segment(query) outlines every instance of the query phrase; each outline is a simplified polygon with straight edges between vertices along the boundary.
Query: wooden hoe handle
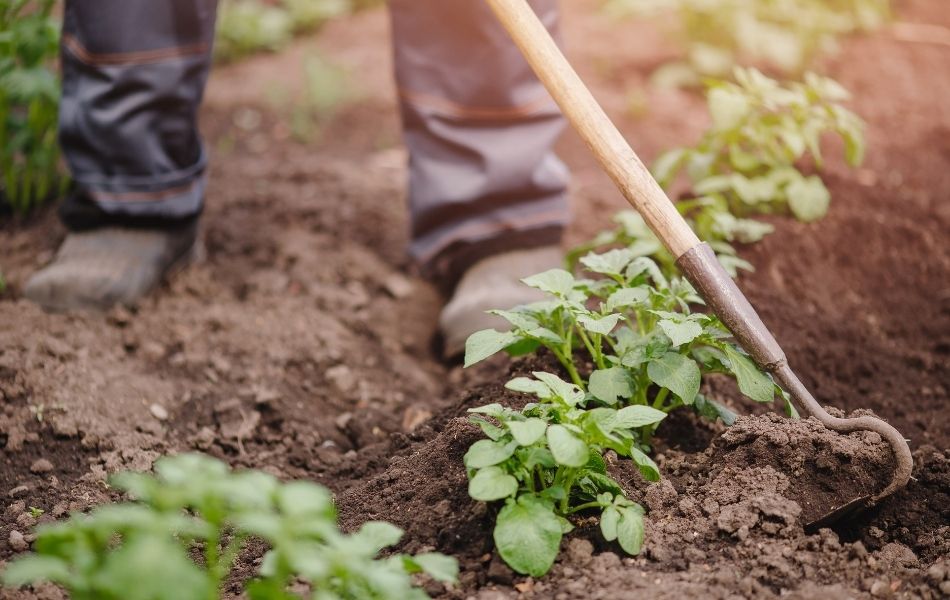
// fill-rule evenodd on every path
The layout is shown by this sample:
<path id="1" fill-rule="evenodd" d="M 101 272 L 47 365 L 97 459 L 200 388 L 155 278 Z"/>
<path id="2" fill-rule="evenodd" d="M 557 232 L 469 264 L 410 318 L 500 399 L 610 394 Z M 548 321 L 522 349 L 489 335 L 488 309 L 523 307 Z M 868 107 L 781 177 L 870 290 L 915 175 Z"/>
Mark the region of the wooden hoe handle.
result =
<path id="1" fill-rule="evenodd" d="M 891 482 L 883 491 L 868 499 L 862 498 L 861 503 L 872 504 L 904 486 L 910 478 L 913 461 L 907 442 L 897 430 L 879 419 L 867 417 L 841 419 L 829 415 L 801 383 L 789 366 L 784 352 L 730 276 L 725 271 L 708 244 L 702 243 L 578 76 L 526 0 L 486 0 L 573 127 L 584 140 L 618 188 L 674 257 L 678 266 L 703 297 L 708 305 L 730 330 L 740 344 L 761 367 L 771 372 L 796 401 L 799 406 L 834 431 L 847 432 L 864 429 L 878 432 L 893 447 L 897 461 L 897 468 Z"/>
<path id="2" fill-rule="evenodd" d="M 586 143 L 625 197 L 639 212 L 649 226 L 676 259 L 699 244 L 699 240 L 625 139 L 602 109 L 570 64 L 526 0 L 486 0 L 569 121 Z"/>

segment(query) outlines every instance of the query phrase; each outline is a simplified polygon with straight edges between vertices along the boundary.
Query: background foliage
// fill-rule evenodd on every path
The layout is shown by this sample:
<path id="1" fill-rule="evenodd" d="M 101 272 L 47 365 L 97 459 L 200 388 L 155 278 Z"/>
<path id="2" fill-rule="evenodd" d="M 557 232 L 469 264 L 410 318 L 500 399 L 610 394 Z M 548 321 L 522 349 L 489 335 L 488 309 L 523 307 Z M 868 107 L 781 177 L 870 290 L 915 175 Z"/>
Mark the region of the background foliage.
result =
<path id="1" fill-rule="evenodd" d="M 58 105 L 60 93 L 58 78 L 53 66 L 58 50 L 59 28 L 58 21 L 52 14 L 56 0 L 33 2 L 26 0 L 0 0 L 0 176 L 0 213 L 6 207 L 22 213 L 34 205 L 61 193 L 67 181 L 60 163 L 57 136 Z"/>

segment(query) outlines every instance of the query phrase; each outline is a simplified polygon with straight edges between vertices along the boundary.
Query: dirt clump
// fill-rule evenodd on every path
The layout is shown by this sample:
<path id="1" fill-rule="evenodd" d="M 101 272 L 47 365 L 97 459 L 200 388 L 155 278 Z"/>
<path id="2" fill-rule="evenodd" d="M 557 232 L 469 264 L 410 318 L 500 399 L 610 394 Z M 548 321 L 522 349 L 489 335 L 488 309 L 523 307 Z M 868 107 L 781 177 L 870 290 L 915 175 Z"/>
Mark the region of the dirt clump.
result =
<path id="1" fill-rule="evenodd" d="M 716 468 L 720 466 L 738 468 L 770 466 L 795 482 L 794 488 L 785 492 L 787 497 L 794 500 L 801 508 L 802 523 L 810 523 L 852 499 L 863 497 L 883 489 L 890 480 L 895 462 L 890 448 L 876 432 L 864 431 L 841 435 L 827 429 L 815 419 L 790 420 L 773 414 L 755 418 L 741 417 L 716 440 L 714 453 L 710 460 Z"/>

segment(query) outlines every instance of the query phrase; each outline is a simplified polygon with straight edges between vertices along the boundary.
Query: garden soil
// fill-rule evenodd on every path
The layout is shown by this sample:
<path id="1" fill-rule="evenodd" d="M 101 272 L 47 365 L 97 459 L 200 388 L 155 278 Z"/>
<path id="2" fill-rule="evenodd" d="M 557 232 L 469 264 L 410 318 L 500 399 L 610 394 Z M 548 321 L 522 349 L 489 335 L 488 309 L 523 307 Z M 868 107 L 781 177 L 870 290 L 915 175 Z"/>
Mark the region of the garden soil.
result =
<path id="1" fill-rule="evenodd" d="M 161 454 L 195 449 L 279 476 L 319 481 L 335 491 L 344 527 L 351 529 L 370 519 L 388 519 L 408 530 L 401 547 L 411 551 L 435 549 L 458 556 L 463 568 L 458 587 L 426 584 L 434 597 L 462 599 L 781 598 L 950 598 L 950 118 L 950 46 L 898 38 L 888 30 L 848 41 L 822 67 L 856 94 L 852 106 L 868 123 L 869 155 L 861 170 L 846 169 L 833 142 L 827 144 L 827 179 L 834 199 L 827 219 L 807 225 L 774 216 L 775 234 L 742 252 L 757 268 L 739 282 L 786 349 L 795 368 L 820 401 L 847 413 L 867 409 L 896 425 L 909 439 L 915 455 L 915 477 L 907 488 L 851 523 L 809 534 L 803 528 L 819 506 L 860 494 L 887 480 L 893 462 L 875 434 L 834 435 L 810 420 L 792 422 L 743 401 L 728 382 L 712 380 L 707 391 L 745 416 L 729 429 L 677 412 L 662 425 L 655 454 L 665 479 L 649 485 L 624 461 L 611 460 L 613 474 L 648 511 L 647 541 L 641 557 L 627 557 L 581 517 L 550 574 L 538 580 L 515 575 L 494 553 L 490 532 L 495 507 L 469 500 L 460 456 L 480 433 L 465 420 L 465 408 L 494 401 L 524 402 L 501 387 L 508 377 L 547 363 L 497 357 L 472 370 L 441 364 L 433 341 L 442 297 L 406 261 L 405 166 L 392 90 L 385 12 L 373 9 L 339 21 L 282 52 L 219 68 L 211 80 L 201 122 L 214 156 L 205 221 L 206 256 L 136 307 L 98 315 L 47 315 L 19 297 L 26 277 L 50 258 L 64 234 L 51 210 L 0 226 L 0 266 L 9 284 L 0 301 L 0 561 L 27 549 L 33 526 L 119 497 L 103 483 L 110 472 L 146 468 Z M 649 72 L 677 52 L 655 23 L 616 23 L 597 13 L 594 0 L 565 2 L 565 32 L 569 54 L 634 146 L 648 161 L 668 147 L 694 142 L 708 122 L 701 97 L 694 92 L 648 89 Z M 559 148 L 574 173 L 572 197 L 576 219 L 567 242 L 580 242 L 606 226 L 623 203 L 577 138 L 568 133 Z M 301 92 L 302 63 L 316 52 L 348 71 L 347 101 L 306 129 L 285 102 Z M 898 1 L 900 20 L 950 27 L 942 0 Z M 53 587 L 0 592 L 3 599 L 60 598 Z M 241 557 L 241 573 L 252 571 L 259 551 Z"/>

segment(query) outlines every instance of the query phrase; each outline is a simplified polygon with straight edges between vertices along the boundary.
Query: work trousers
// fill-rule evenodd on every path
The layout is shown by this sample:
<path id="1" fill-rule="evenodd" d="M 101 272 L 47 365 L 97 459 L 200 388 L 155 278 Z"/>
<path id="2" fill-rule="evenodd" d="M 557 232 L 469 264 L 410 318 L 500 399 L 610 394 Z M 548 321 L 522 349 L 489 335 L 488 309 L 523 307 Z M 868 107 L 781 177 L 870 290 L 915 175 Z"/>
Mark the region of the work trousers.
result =
<path id="1" fill-rule="evenodd" d="M 410 254 L 430 275 L 450 277 L 486 255 L 510 249 L 557 243 L 568 218 L 566 194 L 567 170 L 551 150 L 564 125 L 558 109 L 482 0 L 390 0 L 395 74 L 405 142 L 409 157 Z M 67 225 L 77 229 L 95 225 L 103 218 L 89 218 L 89 210 L 75 210 L 77 197 L 107 221 L 158 222 L 192 218 L 201 212 L 204 200 L 208 157 L 197 128 L 197 115 L 211 63 L 216 0 L 66 0 L 62 40 L 63 94 L 60 115 L 60 140 L 77 188 L 72 210 L 61 211 Z M 556 0 L 532 0 L 533 7 L 556 36 L 557 20 Z"/>

